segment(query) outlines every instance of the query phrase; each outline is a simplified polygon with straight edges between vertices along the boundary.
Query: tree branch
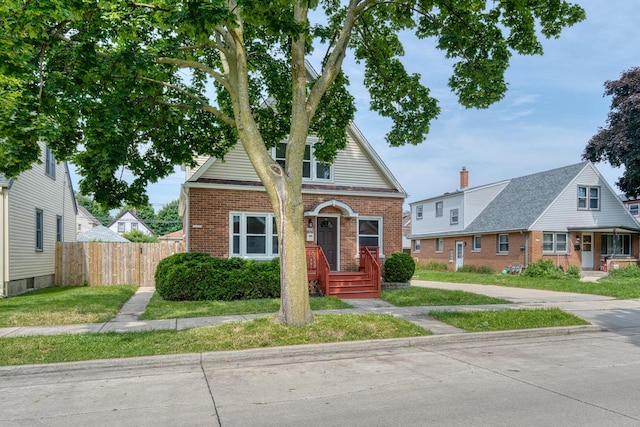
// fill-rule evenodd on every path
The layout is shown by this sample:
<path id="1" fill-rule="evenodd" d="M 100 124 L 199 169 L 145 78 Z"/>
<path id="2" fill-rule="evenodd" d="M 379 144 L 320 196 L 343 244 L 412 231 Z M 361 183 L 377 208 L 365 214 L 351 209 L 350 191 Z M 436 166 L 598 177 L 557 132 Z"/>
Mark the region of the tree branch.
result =
<path id="1" fill-rule="evenodd" d="M 228 90 L 230 89 L 228 80 L 225 76 L 219 73 L 212 68 L 200 63 L 196 61 L 192 61 L 174 58 L 164 57 L 158 57 L 155 61 L 160 64 L 168 64 L 175 65 L 181 68 L 190 68 L 199 70 L 204 72 L 213 78 L 222 85 Z"/>

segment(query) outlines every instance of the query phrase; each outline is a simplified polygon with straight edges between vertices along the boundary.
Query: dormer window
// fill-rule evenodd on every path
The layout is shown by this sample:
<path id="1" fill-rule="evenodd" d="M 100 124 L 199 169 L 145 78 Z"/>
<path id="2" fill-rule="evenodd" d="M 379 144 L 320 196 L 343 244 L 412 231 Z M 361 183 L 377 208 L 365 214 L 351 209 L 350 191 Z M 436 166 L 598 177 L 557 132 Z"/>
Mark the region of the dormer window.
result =
<path id="1" fill-rule="evenodd" d="M 333 179 L 332 174 L 332 165 L 323 163 L 316 160 L 313 153 L 314 149 L 312 144 L 306 144 L 303 160 L 303 166 L 302 175 L 304 180 L 319 181 L 330 181 Z M 287 143 L 281 142 L 277 144 L 275 151 L 275 160 L 283 167 L 285 167 L 286 157 L 286 151 Z"/>

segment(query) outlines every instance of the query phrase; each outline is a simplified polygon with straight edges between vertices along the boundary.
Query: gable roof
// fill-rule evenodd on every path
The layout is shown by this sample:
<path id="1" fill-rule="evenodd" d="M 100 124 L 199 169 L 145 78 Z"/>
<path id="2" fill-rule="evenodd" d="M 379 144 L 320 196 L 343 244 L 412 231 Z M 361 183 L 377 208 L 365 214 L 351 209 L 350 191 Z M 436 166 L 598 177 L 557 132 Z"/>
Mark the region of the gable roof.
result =
<path id="1" fill-rule="evenodd" d="M 137 222 L 144 226 L 147 230 L 153 234 L 155 234 L 147 224 L 142 220 L 138 217 L 135 211 L 127 210 L 126 210 L 108 224 L 107 227 L 110 227 L 123 217 L 128 214 L 132 216 Z"/>
<path id="2" fill-rule="evenodd" d="M 102 225 L 97 226 L 84 232 L 79 233 L 76 237 L 76 241 L 81 242 L 106 242 L 127 243 L 131 242 L 117 233 Z"/>
<path id="3" fill-rule="evenodd" d="M 78 214 L 80 214 L 84 216 L 87 220 L 93 224 L 98 225 L 100 225 L 100 222 L 96 219 L 94 215 L 92 215 L 84 206 L 77 204 Z"/>
<path id="4" fill-rule="evenodd" d="M 500 231 L 521 230 L 528 229 L 581 171 L 587 166 L 589 162 L 580 163 L 516 178 L 511 179 L 507 185 L 487 206 L 466 229 L 466 233 L 483 233 Z"/>

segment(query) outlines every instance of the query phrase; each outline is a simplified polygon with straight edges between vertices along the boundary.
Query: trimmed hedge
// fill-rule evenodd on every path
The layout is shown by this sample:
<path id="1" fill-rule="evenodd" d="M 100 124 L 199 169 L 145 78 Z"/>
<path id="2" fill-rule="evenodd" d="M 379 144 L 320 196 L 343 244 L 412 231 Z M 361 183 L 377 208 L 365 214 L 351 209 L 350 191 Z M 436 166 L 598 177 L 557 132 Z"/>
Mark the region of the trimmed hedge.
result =
<path id="1" fill-rule="evenodd" d="M 383 278 L 385 282 L 409 282 L 415 271 L 415 262 L 410 254 L 399 252 L 397 253 L 393 253 L 390 257 L 386 259 L 384 266 L 384 274 Z"/>
<path id="2" fill-rule="evenodd" d="M 277 258 L 270 261 L 260 262 L 238 258 L 214 258 L 206 253 L 191 252 L 172 255 L 159 263 L 155 273 L 156 289 L 160 296 L 166 300 L 183 301 L 219 300 L 228 301 L 240 299 L 271 298 L 276 298 L 280 296 L 280 273 L 279 262 Z"/>

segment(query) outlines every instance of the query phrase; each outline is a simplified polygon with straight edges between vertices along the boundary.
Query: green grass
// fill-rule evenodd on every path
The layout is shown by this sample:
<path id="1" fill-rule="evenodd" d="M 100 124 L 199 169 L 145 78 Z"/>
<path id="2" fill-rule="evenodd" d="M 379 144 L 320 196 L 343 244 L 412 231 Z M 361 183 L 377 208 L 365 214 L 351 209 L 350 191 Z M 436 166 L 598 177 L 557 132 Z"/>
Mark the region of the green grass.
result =
<path id="1" fill-rule="evenodd" d="M 467 292 L 415 287 L 412 286 L 405 290 L 382 291 L 380 298 L 396 306 L 432 306 L 455 305 L 474 305 L 497 304 L 509 304 L 509 301 L 504 300 Z"/>
<path id="2" fill-rule="evenodd" d="M 34 291 L 15 297 L 0 299 L 0 327 L 52 325 L 105 322 L 114 317 L 127 300 L 131 298 L 137 289 L 137 286 L 102 286 L 100 287 L 52 287 Z"/>
<path id="3" fill-rule="evenodd" d="M 185 318 L 243 314 L 266 313 L 274 313 L 278 311 L 280 307 L 280 299 L 261 299 L 230 301 L 167 301 L 162 299 L 156 292 L 152 298 L 145 311 L 140 317 L 143 320 L 149 320 L 179 318 Z M 310 298 L 311 310 L 323 310 L 352 308 L 352 306 L 335 297 L 320 297 L 316 298 Z"/>
<path id="4" fill-rule="evenodd" d="M 431 317 L 444 322 L 469 332 L 497 331 L 551 327 L 586 325 L 589 323 L 575 316 L 564 312 L 557 308 L 548 309 L 494 310 L 465 312 L 445 311 L 432 311 L 427 314 Z"/>
<path id="5" fill-rule="evenodd" d="M 304 327 L 286 326 L 274 323 L 272 318 L 262 318 L 240 323 L 229 323 L 221 325 L 178 331 L 173 330 L 121 333 L 87 334 L 71 334 L 51 336 L 36 336 L 5 338 L 0 339 L 0 365 L 11 365 L 66 362 L 86 360 L 229 350 L 304 344 L 407 337 L 431 335 L 431 332 L 405 320 L 386 315 L 368 314 L 346 314 L 342 315 L 317 315 L 313 323 Z"/>
<path id="6" fill-rule="evenodd" d="M 529 277 L 521 275 L 481 274 L 474 273 L 448 272 L 417 269 L 412 279 L 443 282 L 464 283 L 513 287 L 569 292 L 600 295 L 621 299 L 629 299 L 640 298 L 640 279 L 608 277 L 601 279 L 597 282 L 581 282 L 577 279 L 568 278 L 558 279 L 539 277 Z"/>

